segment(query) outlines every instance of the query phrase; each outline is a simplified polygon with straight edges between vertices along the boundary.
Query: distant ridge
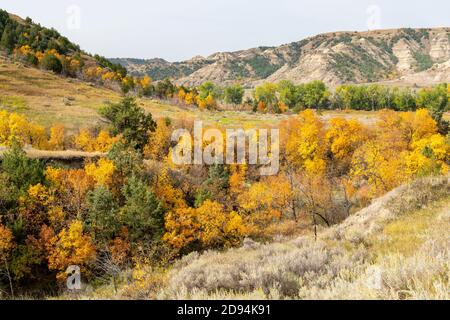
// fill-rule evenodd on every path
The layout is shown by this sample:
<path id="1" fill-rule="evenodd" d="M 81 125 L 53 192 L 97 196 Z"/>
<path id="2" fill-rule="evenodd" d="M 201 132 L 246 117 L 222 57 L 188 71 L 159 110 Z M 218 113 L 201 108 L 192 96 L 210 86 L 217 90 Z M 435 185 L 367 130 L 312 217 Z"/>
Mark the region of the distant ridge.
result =
<path id="1" fill-rule="evenodd" d="M 261 47 L 233 52 L 219 52 L 206 57 L 195 57 L 189 60 L 171 63 L 161 59 L 109 59 L 125 66 L 131 74 L 140 75 L 147 74 L 157 81 L 169 77 L 179 84 L 196 85 L 208 80 L 221 84 L 226 84 L 238 81 L 250 87 L 263 81 L 275 81 L 286 79 L 299 83 L 315 80 L 321 80 L 332 86 L 348 82 L 359 83 L 393 81 L 399 84 L 420 85 L 429 85 L 441 82 L 450 82 L 450 28 L 416 29 L 394 29 L 359 32 L 334 32 L 322 34 L 299 41 L 275 47 Z"/>

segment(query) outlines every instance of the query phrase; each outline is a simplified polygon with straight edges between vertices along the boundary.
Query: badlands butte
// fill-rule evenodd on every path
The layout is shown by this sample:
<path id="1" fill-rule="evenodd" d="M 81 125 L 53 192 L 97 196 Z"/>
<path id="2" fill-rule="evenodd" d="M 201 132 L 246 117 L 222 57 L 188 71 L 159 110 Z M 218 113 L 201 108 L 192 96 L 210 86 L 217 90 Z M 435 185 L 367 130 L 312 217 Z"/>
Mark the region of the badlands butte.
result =
<path id="1" fill-rule="evenodd" d="M 114 63 L 119 63 L 127 68 L 130 74 L 138 76 L 148 75 L 154 80 L 169 78 L 174 80 L 178 85 L 195 86 L 207 81 L 222 85 L 238 82 L 249 88 L 253 87 L 263 82 L 276 82 L 284 79 L 291 80 L 297 84 L 317 80 L 321 80 L 331 87 L 344 83 L 359 83 L 382 82 L 388 84 L 404 86 L 427 86 L 444 82 L 450 82 L 450 28 L 434 28 L 418 29 L 405 28 L 401 29 L 379 30 L 364 32 L 335 32 L 323 34 L 276 47 L 261 47 L 233 52 L 219 52 L 206 57 L 198 56 L 186 61 L 172 63 L 159 58 L 147 60 L 124 58 L 111 59 Z"/>

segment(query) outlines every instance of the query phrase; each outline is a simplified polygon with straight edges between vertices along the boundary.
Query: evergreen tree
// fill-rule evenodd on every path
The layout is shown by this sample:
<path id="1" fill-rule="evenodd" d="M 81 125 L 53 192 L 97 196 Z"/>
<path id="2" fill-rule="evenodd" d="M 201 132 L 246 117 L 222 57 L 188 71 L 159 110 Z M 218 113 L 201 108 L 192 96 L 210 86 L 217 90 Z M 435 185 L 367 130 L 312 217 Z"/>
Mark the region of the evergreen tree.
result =
<path id="1" fill-rule="evenodd" d="M 13 24 L 8 23 L 4 29 L 0 42 L 0 47 L 6 48 L 5 49 L 9 52 L 13 52 L 11 51 L 15 48 L 16 40 L 15 31 L 12 25 Z"/>
<path id="2" fill-rule="evenodd" d="M 160 239 L 164 231 L 164 211 L 160 202 L 149 188 L 144 181 L 136 177 L 132 176 L 122 189 L 122 194 L 125 200 L 125 204 L 120 211 L 122 222 L 130 231 L 130 239 L 133 241 L 141 240 L 156 241 Z"/>

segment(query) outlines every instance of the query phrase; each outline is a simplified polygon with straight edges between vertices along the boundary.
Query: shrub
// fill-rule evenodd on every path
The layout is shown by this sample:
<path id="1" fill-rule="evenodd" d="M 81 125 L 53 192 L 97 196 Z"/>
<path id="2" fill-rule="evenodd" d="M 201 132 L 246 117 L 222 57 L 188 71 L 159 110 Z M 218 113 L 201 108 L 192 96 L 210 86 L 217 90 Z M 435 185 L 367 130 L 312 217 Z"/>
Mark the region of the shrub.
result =
<path id="1" fill-rule="evenodd" d="M 41 64 L 41 65 L 44 69 L 52 71 L 59 74 L 60 73 L 62 72 L 63 67 L 61 62 L 57 57 L 52 54 L 45 54 L 43 58 Z"/>

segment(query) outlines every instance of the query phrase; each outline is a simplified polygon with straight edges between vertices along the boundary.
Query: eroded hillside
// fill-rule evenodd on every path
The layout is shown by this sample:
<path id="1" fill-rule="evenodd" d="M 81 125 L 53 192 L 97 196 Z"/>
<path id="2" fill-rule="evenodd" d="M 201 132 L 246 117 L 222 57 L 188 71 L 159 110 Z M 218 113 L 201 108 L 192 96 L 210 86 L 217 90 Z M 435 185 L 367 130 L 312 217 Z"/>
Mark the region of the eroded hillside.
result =
<path id="1" fill-rule="evenodd" d="M 121 63 L 134 75 L 149 74 L 155 81 L 167 77 L 176 79 L 178 84 L 189 85 L 198 85 L 206 81 L 213 81 L 219 84 L 227 84 L 238 80 L 250 87 L 261 81 L 275 81 L 287 79 L 300 83 L 316 80 L 322 80 L 332 86 L 347 82 L 373 82 L 393 80 L 421 86 L 450 81 L 450 28 L 438 28 L 434 29 L 399 29 L 362 32 L 338 32 L 324 34 L 277 47 L 262 47 L 234 52 L 220 52 L 207 57 L 195 57 L 187 61 L 171 63 L 161 59 L 144 60 L 130 59 L 113 59 L 114 62 Z"/>

